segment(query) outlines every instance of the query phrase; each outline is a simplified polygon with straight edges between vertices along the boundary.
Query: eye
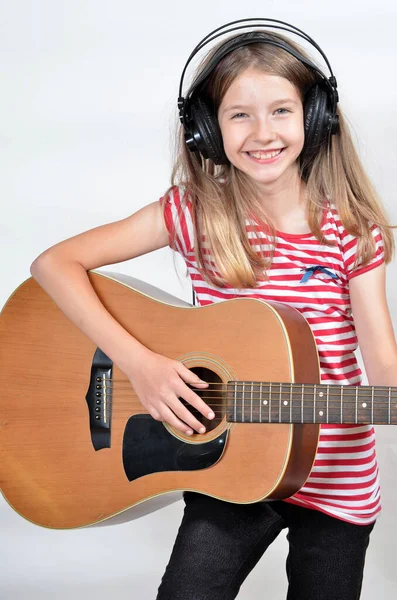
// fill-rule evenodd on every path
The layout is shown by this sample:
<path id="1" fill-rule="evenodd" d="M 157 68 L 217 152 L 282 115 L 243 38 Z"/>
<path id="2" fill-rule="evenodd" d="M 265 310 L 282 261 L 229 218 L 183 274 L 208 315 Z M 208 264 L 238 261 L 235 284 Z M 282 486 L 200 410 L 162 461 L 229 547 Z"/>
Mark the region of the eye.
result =
<path id="1" fill-rule="evenodd" d="M 285 108 L 280 108 L 275 111 L 276 114 L 285 114 L 291 112 L 291 111 Z"/>
<path id="2" fill-rule="evenodd" d="M 237 113 L 231 117 L 233 119 L 245 117 L 248 115 L 245 113 Z"/>

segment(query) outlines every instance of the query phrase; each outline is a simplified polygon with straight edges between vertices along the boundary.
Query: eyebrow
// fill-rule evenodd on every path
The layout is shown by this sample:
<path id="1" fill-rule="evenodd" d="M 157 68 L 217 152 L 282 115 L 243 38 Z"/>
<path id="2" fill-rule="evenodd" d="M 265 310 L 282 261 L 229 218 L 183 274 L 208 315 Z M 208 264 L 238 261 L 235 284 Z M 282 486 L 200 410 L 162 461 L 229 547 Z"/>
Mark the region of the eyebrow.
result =
<path id="1" fill-rule="evenodd" d="M 290 98 L 281 98 L 272 102 L 270 106 L 272 106 L 278 104 L 285 104 L 287 103 L 297 105 L 298 103 L 297 101 Z M 225 113 L 234 110 L 239 110 L 243 109 L 252 108 L 252 105 L 232 105 L 227 107 L 222 111 Z"/>

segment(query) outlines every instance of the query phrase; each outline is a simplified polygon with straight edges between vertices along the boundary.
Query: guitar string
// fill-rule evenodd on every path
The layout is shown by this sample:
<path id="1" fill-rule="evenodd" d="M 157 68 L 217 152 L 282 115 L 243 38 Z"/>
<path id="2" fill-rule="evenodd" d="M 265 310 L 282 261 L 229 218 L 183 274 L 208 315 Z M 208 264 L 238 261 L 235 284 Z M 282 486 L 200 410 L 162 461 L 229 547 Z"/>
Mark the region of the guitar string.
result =
<path id="1" fill-rule="evenodd" d="M 315 389 L 319 393 L 327 388 L 331 392 L 336 392 L 336 388 L 340 389 L 343 388 L 343 394 L 355 393 L 356 388 L 361 397 L 363 391 L 370 391 L 375 393 L 379 391 L 392 393 L 394 389 L 397 398 L 397 387 L 391 386 L 372 386 L 362 385 L 362 386 L 338 384 L 306 383 L 302 383 L 282 382 L 282 386 L 288 386 L 288 391 L 282 389 L 282 393 L 288 393 L 291 388 L 301 395 L 302 388 L 310 393 Z M 280 392 L 280 382 L 268 382 L 266 383 L 232 380 L 228 382 L 208 382 L 208 386 L 215 387 L 225 388 L 237 386 L 237 392 L 251 393 L 251 385 L 253 390 L 262 391 L 272 388 L 275 394 Z M 125 380 L 105 380 L 106 387 L 110 389 L 116 387 L 120 388 L 124 386 L 132 388 L 132 384 Z M 191 390 L 193 385 L 195 389 L 205 391 L 210 388 L 203 388 L 184 382 Z M 99 379 L 95 384 L 103 386 L 103 380 Z"/>
<path id="2" fill-rule="evenodd" d="M 395 400 L 388 402 L 388 400 L 382 400 L 375 398 L 373 402 L 369 403 L 364 406 L 362 401 L 348 400 L 345 396 L 341 403 L 341 399 L 323 398 L 314 400 L 297 397 L 292 397 L 288 394 L 285 398 L 281 397 L 265 399 L 261 399 L 260 405 L 258 398 L 252 398 L 252 409 L 257 409 L 265 407 L 265 410 L 270 407 L 275 410 L 286 408 L 291 404 L 287 401 L 292 400 L 293 408 L 301 410 L 302 404 L 304 409 L 312 409 L 315 404 L 319 409 L 328 404 L 330 409 L 344 407 L 353 407 L 357 406 L 358 410 L 366 409 L 370 410 L 380 408 L 389 408 L 393 411 L 397 408 L 397 404 Z M 200 395 L 199 397 L 204 401 L 214 401 L 208 408 L 219 407 L 240 407 L 244 406 L 248 411 L 251 407 L 251 397 L 244 400 L 226 397 L 223 399 L 216 396 L 210 396 Z M 134 407 L 135 406 L 143 406 L 137 394 L 132 391 L 130 394 L 121 395 L 123 402 L 119 402 L 119 395 L 107 398 L 107 402 L 117 407 L 122 406 Z M 48 406 L 49 409 L 56 408 L 61 410 L 62 406 L 59 397 L 56 404 Z M 188 407 L 196 408 L 181 396 L 176 396 L 179 400 L 186 403 Z M 67 406 L 70 406 L 70 399 L 66 398 Z M 104 401 L 96 396 L 93 401 L 99 400 Z M 40 408 L 35 404 L 35 411 Z M 139 402 L 134 403 L 135 399 Z"/>
<path id="3" fill-rule="evenodd" d="M 315 404 L 319 406 L 328 403 L 329 407 L 335 407 L 339 409 L 341 405 L 341 399 L 319 399 L 315 400 L 311 399 L 306 400 L 299 397 L 291 399 L 293 403 L 303 403 L 305 407 L 311 407 Z M 371 409 L 372 402 L 365 407 L 362 406 L 363 402 L 359 399 L 357 404 L 355 400 L 348 400 L 344 397 L 342 407 L 351 407 L 357 405 L 360 410 L 363 408 L 367 409 Z M 234 400 L 229 398 L 226 401 L 228 406 L 244 406 L 248 409 L 251 404 L 251 398 L 244 400 Z M 199 397 L 204 401 L 214 401 L 210 407 L 225 406 L 225 402 L 214 396 L 206 396 L 200 395 Z M 389 402 L 374 398 L 373 405 L 374 409 L 379 408 L 389 408 Z M 264 405 L 262 399 L 261 406 L 265 406 L 272 405 L 274 409 L 279 405 L 280 398 L 265 400 L 269 404 Z M 394 410 L 397 406 L 394 401 L 390 403 L 391 410 Z M 257 402 L 256 407 L 259 408 L 258 399 L 252 398 L 252 402 Z M 289 396 L 281 399 L 282 402 L 287 401 L 291 397 Z M 129 402 L 124 402 L 124 405 L 135 406 Z M 117 403 L 117 399 L 113 398 L 107 401 L 112 401 Z M 182 396 L 177 397 L 185 400 Z M 287 407 L 288 405 L 283 404 L 283 407 Z M 127 397 L 123 395 L 123 400 Z"/>
<path id="4" fill-rule="evenodd" d="M 388 399 L 380 398 L 371 393 L 367 394 L 360 393 L 360 397 L 355 398 L 355 391 L 353 394 L 351 386 L 344 386 L 350 388 L 350 393 L 345 391 L 343 399 L 340 394 L 332 394 L 331 388 L 328 394 L 322 397 L 310 398 L 302 397 L 302 392 L 299 390 L 293 391 L 284 391 L 274 390 L 274 397 L 264 397 L 264 394 L 255 394 L 246 389 L 245 392 L 249 397 L 234 400 L 229 397 L 230 394 L 235 395 L 234 389 L 229 392 L 225 389 L 224 394 L 227 398 L 227 402 L 233 406 L 244 405 L 250 405 L 251 401 L 256 402 L 261 400 L 262 407 L 264 399 L 270 403 L 275 407 L 278 401 L 285 401 L 290 399 L 294 402 L 302 402 L 306 405 L 317 403 L 319 405 L 323 403 L 333 404 L 335 402 L 340 408 L 341 402 L 343 407 L 350 405 L 356 405 L 360 408 L 366 399 L 370 399 L 374 401 L 374 407 L 393 407 L 393 403 L 397 398 L 390 397 L 390 403 Z M 219 399 L 219 395 L 223 390 L 216 390 L 217 396 L 208 396 L 209 388 L 191 390 L 198 394 L 201 399 L 207 401 L 218 400 L 210 406 L 224 406 L 225 402 Z M 129 384 L 130 394 L 121 394 L 124 398 L 129 395 L 135 396 L 132 385 Z M 106 385 L 106 390 L 113 389 L 118 390 L 118 386 L 112 386 Z M 366 389 L 362 385 L 361 390 Z M 102 391 L 104 386 L 101 386 Z"/>
<path id="5" fill-rule="evenodd" d="M 314 404 L 301 407 L 301 404 L 293 406 L 287 405 L 280 406 L 279 404 L 256 406 L 251 407 L 250 403 L 246 403 L 244 407 L 244 414 L 252 413 L 256 415 L 261 409 L 263 417 L 270 412 L 271 418 L 276 418 L 275 413 L 279 414 L 280 410 L 285 413 L 291 410 L 293 414 L 297 413 L 301 414 L 303 409 L 305 416 L 309 410 L 312 415 Z M 373 407 L 369 406 L 365 407 L 357 406 L 357 420 L 364 418 L 363 413 L 367 417 L 369 412 L 377 414 L 380 410 L 382 412 L 390 410 L 392 421 L 395 417 L 395 413 L 397 406 L 381 405 L 378 404 Z M 242 404 L 238 405 L 230 403 L 223 403 L 211 404 L 207 407 L 215 414 L 224 414 L 223 411 L 232 411 L 237 410 L 241 415 L 242 409 Z M 142 410 L 148 412 L 139 400 L 136 402 L 130 402 L 121 404 L 116 402 L 112 404 L 112 412 L 119 409 Z M 356 409 L 355 402 L 354 405 L 343 405 L 344 410 L 341 411 L 339 406 L 333 405 L 328 405 L 328 415 L 335 418 L 340 414 L 347 416 L 342 414 L 346 411 L 350 416 L 352 411 Z M 202 414 L 198 409 L 184 400 L 182 400 L 182 405 L 191 412 L 193 411 L 198 414 L 199 418 L 209 418 Z M 327 410 L 326 405 L 316 405 L 317 412 Z M 58 404 L 57 410 L 62 413 L 62 409 Z M 174 412 L 173 407 L 167 404 L 167 407 Z M 371 419 L 364 421 L 371 423 Z M 341 422 L 339 418 L 337 422 Z"/>

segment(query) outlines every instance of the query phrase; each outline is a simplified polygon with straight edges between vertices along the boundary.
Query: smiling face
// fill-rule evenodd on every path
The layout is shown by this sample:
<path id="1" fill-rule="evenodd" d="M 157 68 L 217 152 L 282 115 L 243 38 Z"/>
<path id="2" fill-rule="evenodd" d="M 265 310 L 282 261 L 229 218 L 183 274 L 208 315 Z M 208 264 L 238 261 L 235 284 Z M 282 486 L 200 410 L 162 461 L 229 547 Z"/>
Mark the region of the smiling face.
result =
<path id="1" fill-rule="evenodd" d="M 239 75 L 229 87 L 219 107 L 218 116 L 225 152 L 231 163 L 254 180 L 264 191 L 298 173 L 298 158 L 303 148 L 304 140 L 303 105 L 297 89 L 285 78 L 265 73 L 257 69 L 249 68 Z"/>

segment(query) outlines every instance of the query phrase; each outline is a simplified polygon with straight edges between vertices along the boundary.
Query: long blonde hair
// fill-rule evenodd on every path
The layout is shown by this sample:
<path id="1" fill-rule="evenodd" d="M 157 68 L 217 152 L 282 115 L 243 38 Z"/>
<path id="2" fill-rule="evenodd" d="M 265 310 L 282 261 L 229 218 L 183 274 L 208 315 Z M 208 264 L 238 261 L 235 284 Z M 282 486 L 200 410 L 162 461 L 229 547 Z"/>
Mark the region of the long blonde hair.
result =
<path id="1" fill-rule="evenodd" d="M 171 186 L 184 186 L 191 202 L 194 230 L 194 250 L 198 266 L 203 277 L 208 283 L 221 287 L 230 286 L 234 288 L 254 288 L 258 281 L 266 279 L 266 270 L 270 268 L 275 246 L 275 229 L 261 207 L 255 187 L 247 175 L 229 163 L 225 165 L 215 165 L 211 159 L 202 159 L 202 165 L 186 146 L 183 129 L 181 124 L 177 138 L 176 157 L 171 178 Z M 360 161 L 345 120 L 338 105 L 340 131 L 332 137 L 330 143 L 322 145 L 308 169 L 300 160 L 300 174 L 306 185 L 308 204 L 308 224 L 314 236 L 323 244 L 331 244 L 324 239 L 321 229 L 324 202 L 327 197 L 335 204 L 344 228 L 358 239 L 356 262 L 364 265 L 372 258 L 375 247 L 369 224 L 374 223 L 380 227 L 383 238 L 386 263 L 391 261 L 394 251 L 394 237 L 383 207 Z M 315 73 L 283 49 L 263 42 L 240 47 L 224 57 L 218 64 L 206 82 L 205 92 L 214 105 L 215 115 L 223 98 L 231 84 L 242 72 L 251 67 L 273 75 L 284 77 L 296 87 L 303 102 L 306 92 L 318 79 Z M 257 223 L 268 228 L 273 250 L 266 255 L 257 252 L 250 242 L 246 230 L 246 218 L 252 215 Z M 299 45 L 279 34 L 272 33 L 273 37 L 285 41 L 303 55 L 312 60 Z M 196 78 L 217 50 L 219 43 L 203 60 L 196 73 Z M 208 255 L 208 251 L 216 268 L 212 268 Z"/>

